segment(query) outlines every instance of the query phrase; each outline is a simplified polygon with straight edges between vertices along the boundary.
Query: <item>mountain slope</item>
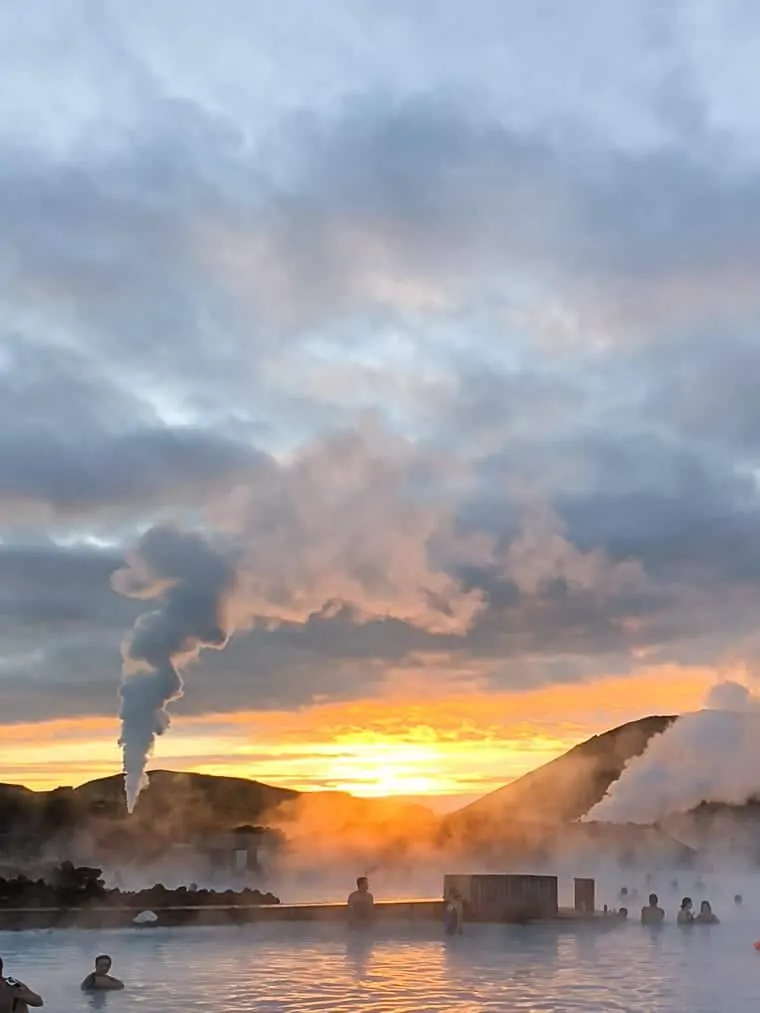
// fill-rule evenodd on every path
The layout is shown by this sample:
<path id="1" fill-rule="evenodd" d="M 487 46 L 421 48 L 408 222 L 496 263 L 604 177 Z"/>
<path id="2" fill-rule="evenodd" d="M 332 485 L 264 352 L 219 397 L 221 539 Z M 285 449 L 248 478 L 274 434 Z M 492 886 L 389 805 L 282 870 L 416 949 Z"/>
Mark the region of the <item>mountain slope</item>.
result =
<path id="1" fill-rule="evenodd" d="M 675 720 L 675 716 L 651 716 L 623 725 L 585 741 L 563 755 L 450 815 L 445 822 L 450 832 L 483 833 L 496 832 L 508 822 L 535 823 L 560 823 L 576 820 L 601 799 L 611 784 L 619 778 L 625 765 L 629 760 L 642 754 L 652 736 L 661 733 Z"/>
<path id="2" fill-rule="evenodd" d="M 0 784 L 0 851 L 15 852 L 37 849 L 47 842 L 93 854 L 149 861 L 179 843 L 197 843 L 215 834 L 246 825 L 268 825 L 295 839 L 346 841 L 359 835 L 361 839 L 390 838 L 420 829 L 431 830 L 436 816 L 422 806 L 386 799 L 365 799 L 338 792 L 299 792 L 245 779 L 169 771 L 153 771 L 132 815 L 126 813 L 122 774 L 98 779 L 75 788 L 63 787 L 38 793 L 22 787 Z"/>

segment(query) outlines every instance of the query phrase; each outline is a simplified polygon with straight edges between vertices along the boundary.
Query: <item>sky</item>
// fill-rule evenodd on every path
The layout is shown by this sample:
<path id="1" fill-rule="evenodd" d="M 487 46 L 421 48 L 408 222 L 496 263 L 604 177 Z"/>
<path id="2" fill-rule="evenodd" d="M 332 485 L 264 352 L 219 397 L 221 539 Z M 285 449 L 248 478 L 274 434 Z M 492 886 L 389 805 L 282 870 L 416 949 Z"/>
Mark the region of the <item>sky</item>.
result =
<path id="1" fill-rule="evenodd" d="M 328 9 L 244 0 L 155 3 L 145 0 L 5 0 L 0 18 L 0 779 L 46 789 L 120 771 L 119 736 L 139 719 L 153 767 L 242 775 L 297 789 L 424 797 L 440 808 L 500 786 L 591 735 L 641 715 L 695 710 L 717 675 L 754 681 L 760 656 L 760 400 L 760 156 L 754 102 L 760 58 L 760 7 L 737 0 L 588 0 L 581 20 L 568 2 L 333 0 Z"/>

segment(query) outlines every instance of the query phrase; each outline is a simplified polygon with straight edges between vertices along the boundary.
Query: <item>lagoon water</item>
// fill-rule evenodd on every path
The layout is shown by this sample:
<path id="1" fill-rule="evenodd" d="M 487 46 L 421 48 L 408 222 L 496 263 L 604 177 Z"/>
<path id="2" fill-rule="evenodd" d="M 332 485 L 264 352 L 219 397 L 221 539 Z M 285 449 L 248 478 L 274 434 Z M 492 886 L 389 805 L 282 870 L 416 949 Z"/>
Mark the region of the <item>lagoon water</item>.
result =
<path id="1" fill-rule="evenodd" d="M 656 1013 L 739 1013 L 760 1008 L 760 955 L 752 949 L 760 927 L 746 910 L 719 926 L 679 930 L 673 923 L 653 932 L 633 923 L 619 927 L 539 925 L 525 927 L 471 926 L 463 937 L 445 941 L 436 926 L 383 925 L 371 938 L 352 938 L 343 926 L 263 924 L 239 928 L 135 929 L 104 932 L 70 931 L 0 933 L 0 953 L 5 961 L 5 973 L 19 977 L 44 995 L 49 1013 L 72 1013 L 96 1008 L 121 1013 L 140 1010 L 151 1013 L 205 1011 L 298 1011 L 302 1013 L 401 1013 L 502 1011 Z M 126 992 L 92 997 L 79 992 L 79 982 L 90 969 L 94 955 L 102 951 L 113 954 L 115 972 L 129 984 Z"/>

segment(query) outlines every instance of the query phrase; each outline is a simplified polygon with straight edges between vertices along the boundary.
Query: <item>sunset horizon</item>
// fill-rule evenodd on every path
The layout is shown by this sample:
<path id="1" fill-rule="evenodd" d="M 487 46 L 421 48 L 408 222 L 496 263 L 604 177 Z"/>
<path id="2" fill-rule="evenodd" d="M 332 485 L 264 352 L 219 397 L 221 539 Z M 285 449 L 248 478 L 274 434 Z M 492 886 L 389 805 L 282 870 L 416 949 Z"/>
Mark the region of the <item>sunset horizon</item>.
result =
<path id="1" fill-rule="evenodd" d="M 653 670 L 636 679 L 610 678 L 586 685 L 581 696 L 574 685 L 517 694 L 491 694 L 484 700 L 473 695 L 399 700 L 391 696 L 347 704 L 323 704 L 297 712 L 233 712 L 198 716 L 178 715 L 170 736 L 160 738 L 148 768 L 245 778 L 296 791 L 339 791 L 366 798 L 392 798 L 414 801 L 440 812 L 456 809 L 523 776 L 593 736 L 652 714 L 677 714 L 697 709 L 715 674 L 709 671 Z M 40 792 L 121 774 L 116 721 L 107 715 L 5 726 L 1 781 L 19 784 Z M 613 695 L 613 704 L 590 706 L 595 694 Z M 41 761 L 39 741 L 56 741 L 54 761 L 44 745 Z M 641 697 L 652 702 L 641 710 Z"/>

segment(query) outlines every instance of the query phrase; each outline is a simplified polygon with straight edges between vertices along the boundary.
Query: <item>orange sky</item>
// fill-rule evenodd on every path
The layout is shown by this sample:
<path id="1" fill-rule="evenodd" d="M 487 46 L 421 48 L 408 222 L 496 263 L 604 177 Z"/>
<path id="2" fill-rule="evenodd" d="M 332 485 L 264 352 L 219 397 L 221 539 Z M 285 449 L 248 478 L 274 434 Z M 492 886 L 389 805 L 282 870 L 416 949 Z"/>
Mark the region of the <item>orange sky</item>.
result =
<path id="1" fill-rule="evenodd" d="M 665 713 L 696 709 L 715 674 L 710 670 L 673 667 L 649 668 L 632 677 L 606 679 L 580 685 L 557 685 L 520 693 L 488 694 L 473 692 L 435 697 L 429 692 L 391 688 L 382 698 L 317 706 L 295 712 L 272 711 L 209 715 L 199 718 L 177 717 L 169 734 L 160 739 L 151 766 L 248 777 L 297 789 L 342 789 L 356 794 L 429 796 L 441 808 L 452 802 L 451 796 L 470 796 L 487 792 L 543 763 L 592 734 L 647 713 Z M 120 770 L 115 719 L 85 717 L 26 725 L 4 727 L 0 755 L 1 779 L 42 789 L 61 784 L 75 784 Z"/>

